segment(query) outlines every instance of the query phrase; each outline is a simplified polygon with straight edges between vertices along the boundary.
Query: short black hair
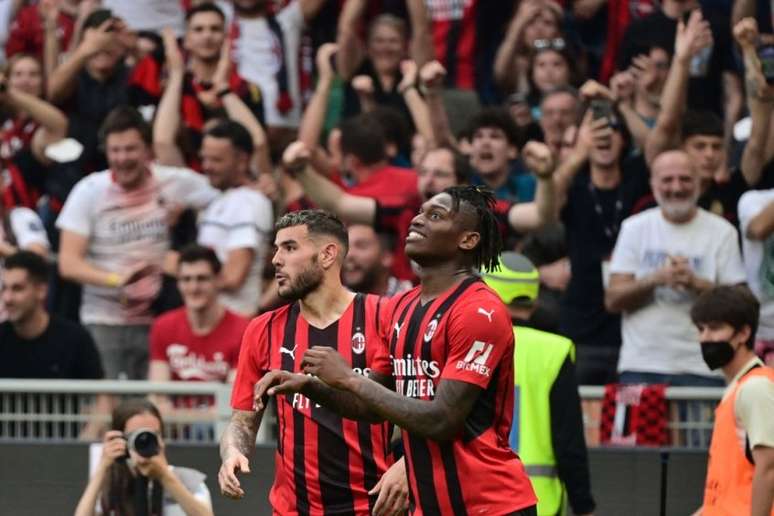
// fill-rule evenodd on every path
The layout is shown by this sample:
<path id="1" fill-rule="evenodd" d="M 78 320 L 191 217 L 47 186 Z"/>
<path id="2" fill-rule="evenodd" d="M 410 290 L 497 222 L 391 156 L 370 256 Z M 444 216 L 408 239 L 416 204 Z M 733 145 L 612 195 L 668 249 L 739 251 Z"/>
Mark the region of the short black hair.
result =
<path id="1" fill-rule="evenodd" d="M 338 217 L 327 211 L 319 209 L 308 209 L 285 213 L 275 224 L 275 232 L 286 228 L 305 225 L 310 235 L 324 235 L 331 236 L 338 240 L 343 246 L 345 251 L 341 257 L 345 256 L 349 248 L 348 231 L 345 225 Z"/>
<path id="2" fill-rule="evenodd" d="M 726 323 L 730 325 L 737 331 L 741 330 L 744 326 L 750 326 L 750 337 L 745 344 L 749 349 L 753 348 L 759 320 L 760 304 L 749 288 L 743 285 L 727 285 L 714 287 L 702 293 L 695 302 L 690 313 L 694 325 L 714 323 Z"/>
<path id="3" fill-rule="evenodd" d="M 21 250 L 6 258 L 4 262 L 4 270 L 21 269 L 25 270 L 32 281 L 39 284 L 48 282 L 50 270 L 49 265 L 43 257 L 31 251 Z"/>
<path id="4" fill-rule="evenodd" d="M 387 106 L 378 106 L 370 112 L 380 123 L 384 132 L 386 143 L 393 144 L 397 147 L 399 152 L 404 152 L 410 148 L 410 143 L 409 136 L 411 132 L 404 116 L 395 108 Z"/>
<path id="5" fill-rule="evenodd" d="M 196 14 L 209 12 L 217 14 L 222 20 L 225 25 L 226 18 L 224 13 L 221 8 L 214 3 L 210 2 L 206 2 L 195 6 L 191 8 L 186 12 L 185 21 L 187 26 L 190 22 L 190 21 Z"/>
<path id="6" fill-rule="evenodd" d="M 233 147 L 249 155 L 252 155 L 254 148 L 253 140 L 250 134 L 244 126 L 238 122 L 228 119 L 220 119 L 213 126 L 206 130 L 204 136 L 210 136 L 214 138 L 219 138 L 228 139 L 231 143 Z"/>
<path id="7" fill-rule="evenodd" d="M 179 260 L 178 266 L 184 263 L 192 263 L 202 261 L 208 262 L 211 267 L 214 274 L 216 275 L 220 273 L 222 265 L 215 252 L 213 249 L 197 244 L 189 244 L 181 250 Z"/>
<path id="8" fill-rule="evenodd" d="M 84 30 L 92 28 L 97 28 L 103 24 L 106 21 L 110 19 L 115 19 L 111 10 L 103 8 L 98 8 L 100 9 L 96 9 L 89 14 L 84 21 L 82 29 Z"/>
<path id="9" fill-rule="evenodd" d="M 689 138 L 693 136 L 711 136 L 724 138 L 724 129 L 723 122 L 719 116 L 712 111 L 704 110 L 696 110 L 694 111 L 688 111 L 683 118 L 681 137 L 683 143 Z"/>
<path id="10" fill-rule="evenodd" d="M 340 125 L 341 135 L 341 150 L 344 155 L 348 154 L 355 155 L 364 165 L 372 165 L 386 159 L 386 139 L 385 132 L 378 118 L 370 113 L 362 113 L 342 121 Z"/>
<path id="11" fill-rule="evenodd" d="M 473 116 L 469 124 L 469 129 L 472 141 L 476 131 L 482 128 L 496 128 L 503 131 L 510 145 L 517 146 L 519 142 L 518 129 L 509 112 L 502 108 L 489 107 L 483 109 Z"/>
<path id="12" fill-rule="evenodd" d="M 99 139 L 102 146 L 106 144 L 107 137 L 111 134 L 123 132 L 131 129 L 135 129 L 139 132 L 144 143 L 149 146 L 152 145 L 152 128 L 138 111 L 132 107 L 124 105 L 116 107 L 108 114 L 99 130 Z"/>
<path id="13" fill-rule="evenodd" d="M 474 266 L 476 270 L 482 269 L 491 272 L 499 269 L 499 258 L 503 245 L 499 224 L 494 212 L 496 202 L 493 191 L 485 186 L 456 186 L 445 189 L 443 193 L 448 193 L 452 197 L 454 211 L 458 210 L 463 203 L 468 204 L 475 211 L 477 222 L 475 230 L 480 234 L 480 240 L 474 251 Z"/>

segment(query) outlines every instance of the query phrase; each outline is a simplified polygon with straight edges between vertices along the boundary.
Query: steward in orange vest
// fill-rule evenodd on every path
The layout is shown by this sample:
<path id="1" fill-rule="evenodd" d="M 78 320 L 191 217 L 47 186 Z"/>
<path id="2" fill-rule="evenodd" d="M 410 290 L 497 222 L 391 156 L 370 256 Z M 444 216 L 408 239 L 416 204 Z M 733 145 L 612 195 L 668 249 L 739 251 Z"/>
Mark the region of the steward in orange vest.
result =
<path id="1" fill-rule="evenodd" d="M 774 516 L 774 369 L 765 366 L 752 350 L 758 323 L 760 304 L 745 286 L 719 286 L 706 291 L 698 298 L 690 313 L 700 333 L 702 355 L 710 370 L 721 368 L 729 384 L 715 412 L 715 421 L 710 449 L 703 505 L 693 516 Z"/>

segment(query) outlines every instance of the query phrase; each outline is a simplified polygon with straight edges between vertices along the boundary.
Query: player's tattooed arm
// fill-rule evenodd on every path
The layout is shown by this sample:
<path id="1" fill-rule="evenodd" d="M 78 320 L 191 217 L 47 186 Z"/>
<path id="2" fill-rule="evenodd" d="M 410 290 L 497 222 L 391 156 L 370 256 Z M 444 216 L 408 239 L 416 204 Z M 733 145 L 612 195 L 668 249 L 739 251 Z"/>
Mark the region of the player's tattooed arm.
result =
<path id="1" fill-rule="evenodd" d="M 280 394 L 287 394 L 300 393 L 313 401 L 334 411 L 343 417 L 351 419 L 375 422 L 383 421 L 383 419 L 369 409 L 364 403 L 351 393 L 334 388 L 309 375 L 277 370 L 268 373 L 256 384 L 254 394 L 254 408 L 261 411 L 265 406 L 267 396 L 274 396 Z M 376 381 L 387 384 L 388 378 L 372 373 Z"/>
<path id="2" fill-rule="evenodd" d="M 352 394 L 373 413 L 418 436 L 440 441 L 453 439 L 462 431 L 464 423 L 474 404 L 482 392 L 481 388 L 470 383 L 451 380 L 443 380 L 439 383 L 433 400 L 423 400 L 406 397 L 372 380 L 357 374 L 347 367 L 346 363 L 336 351 L 327 347 L 314 347 L 305 353 L 303 363 L 304 371 L 314 375 L 334 389 Z"/>
<path id="3" fill-rule="evenodd" d="M 221 459 L 225 460 L 235 450 L 246 457 L 250 456 L 254 450 L 256 438 L 262 415 L 262 411 L 256 412 L 252 411 L 234 410 L 232 414 L 231 419 L 221 439 L 220 446 Z"/>

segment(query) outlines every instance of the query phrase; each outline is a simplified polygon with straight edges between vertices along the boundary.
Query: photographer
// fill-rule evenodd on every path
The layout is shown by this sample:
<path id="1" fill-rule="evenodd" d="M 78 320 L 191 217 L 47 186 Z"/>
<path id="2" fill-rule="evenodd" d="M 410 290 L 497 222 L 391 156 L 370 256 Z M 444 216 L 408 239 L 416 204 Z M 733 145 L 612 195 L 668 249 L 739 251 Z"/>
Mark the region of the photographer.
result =
<path id="1" fill-rule="evenodd" d="M 102 514 L 113 514 L 143 516 L 152 514 L 166 516 L 184 513 L 188 515 L 213 515 L 210 494 L 204 482 L 204 475 L 193 469 L 170 466 L 165 456 L 165 447 L 162 439 L 163 423 L 158 409 L 147 399 L 132 399 L 124 402 L 113 410 L 111 428 L 105 435 L 101 459 L 84 492 L 75 511 L 75 516 Z"/>

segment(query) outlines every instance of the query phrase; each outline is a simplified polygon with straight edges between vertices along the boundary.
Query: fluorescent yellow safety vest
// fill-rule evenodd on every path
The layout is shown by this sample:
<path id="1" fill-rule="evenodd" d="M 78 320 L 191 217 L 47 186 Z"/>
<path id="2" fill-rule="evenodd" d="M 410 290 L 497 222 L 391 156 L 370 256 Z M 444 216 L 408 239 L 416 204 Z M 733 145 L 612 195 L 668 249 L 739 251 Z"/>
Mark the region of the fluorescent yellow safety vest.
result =
<path id="1" fill-rule="evenodd" d="M 551 433 L 550 391 L 567 356 L 575 361 L 573 342 L 564 337 L 526 327 L 514 328 L 516 342 L 514 357 L 515 394 L 514 399 L 514 420 L 510 436 L 510 445 L 518 454 L 524 465 L 538 498 L 538 516 L 564 514 L 565 488 L 558 477 Z"/>

